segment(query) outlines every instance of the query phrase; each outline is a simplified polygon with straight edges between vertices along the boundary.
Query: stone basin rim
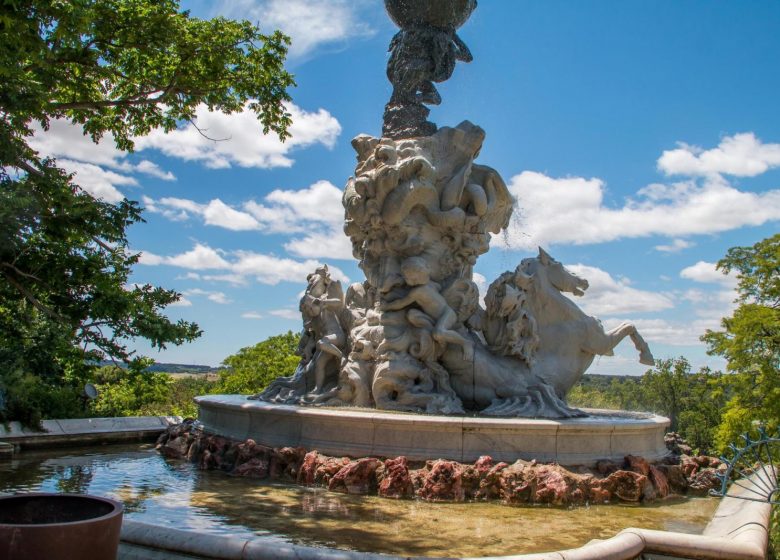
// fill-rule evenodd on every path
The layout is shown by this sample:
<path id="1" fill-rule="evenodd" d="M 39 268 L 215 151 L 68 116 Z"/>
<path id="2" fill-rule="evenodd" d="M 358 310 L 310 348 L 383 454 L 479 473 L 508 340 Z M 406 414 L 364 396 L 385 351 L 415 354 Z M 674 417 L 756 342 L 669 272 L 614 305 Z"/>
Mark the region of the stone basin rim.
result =
<path id="1" fill-rule="evenodd" d="M 596 427 L 600 424 L 612 426 L 617 423 L 632 424 L 666 424 L 670 421 L 662 416 L 649 412 L 603 409 L 580 408 L 589 416 L 578 418 L 563 418 L 559 419 L 491 416 L 483 416 L 467 414 L 454 414 L 450 415 L 421 413 L 351 407 L 292 405 L 272 403 L 248 399 L 248 395 L 220 394 L 196 396 L 193 400 L 199 405 L 206 404 L 212 407 L 230 409 L 239 408 L 243 410 L 272 410 L 276 413 L 286 415 L 351 417 L 357 419 L 378 419 L 390 421 L 409 422 L 454 423 L 486 423 L 517 424 L 547 426 L 563 425 L 572 427 L 579 425 Z"/>
<path id="2" fill-rule="evenodd" d="M 199 408 L 199 419 L 205 432 L 237 441 L 251 440 L 269 447 L 299 447 L 331 456 L 368 457 L 393 457 L 404 456 L 413 461 L 443 459 L 469 463 L 487 455 L 498 461 L 514 462 L 518 459 L 572 465 L 594 466 L 601 460 L 622 461 L 626 455 L 641 456 L 652 462 L 664 459 L 669 453 L 663 439 L 670 420 L 656 415 L 643 415 L 639 419 L 616 416 L 552 420 L 546 419 L 440 416 L 382 411 L 284 405 L 251 400 L 241 395 L 209 395 L 195 398 Z"/>

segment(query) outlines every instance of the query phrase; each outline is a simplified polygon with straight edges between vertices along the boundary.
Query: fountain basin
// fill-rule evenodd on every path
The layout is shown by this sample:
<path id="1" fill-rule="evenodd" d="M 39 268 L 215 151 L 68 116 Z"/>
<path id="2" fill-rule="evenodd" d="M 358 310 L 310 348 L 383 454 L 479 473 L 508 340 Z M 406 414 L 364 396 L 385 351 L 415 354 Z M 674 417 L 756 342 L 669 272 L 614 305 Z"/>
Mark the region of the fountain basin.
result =
<path id="1" fill-rule="evenodd" d="M 207 432 L 238 440 L 252 439 L 269 447 L 298 446 L 336 456 L 363 457 L 367 456 L 394 457 L 403 455 L 411 460 L 448 459 L 461 462 L 472 462 L 487 454 L 497 461 L 536 460 L 540 462 L 556 462 L 565 466 L 579 465 L 593 466 L 602 459 L 620 461 L 628 454 L 641 456 L 651 461 L 657 461 L 669 454 L 662 439 L 670 420 L 654 414 L 585 409 L 590 415 L 584 418 L 553 420 L 543 419 L 426 415 L 351 408 L 331 408 L 273 404 L 248 399 L 240 395 L 209 395 L 195 398 L 199 408 L 199 419 Z"/>

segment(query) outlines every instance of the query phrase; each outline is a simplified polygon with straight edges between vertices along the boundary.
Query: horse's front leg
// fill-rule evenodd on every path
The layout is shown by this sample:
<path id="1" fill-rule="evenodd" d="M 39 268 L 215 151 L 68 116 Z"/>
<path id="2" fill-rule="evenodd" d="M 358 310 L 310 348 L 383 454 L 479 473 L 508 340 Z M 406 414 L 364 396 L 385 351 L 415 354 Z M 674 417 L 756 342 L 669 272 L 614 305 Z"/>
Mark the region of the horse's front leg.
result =
<path id="1" fill-rule="evenodd" d="M 654 365 L 654 359 L 647 344 L 637 331 L 635 326 L 629 322 L 624 322 L 617 327 L 607 332 L 602 331 L 602 336 L 591 337 L 589 348 L 594 354 L 611 356 L 615 346 L 627 336 L 630 337 L 635 347 L 640 354 L 640 363 L 647 365 Z"/>

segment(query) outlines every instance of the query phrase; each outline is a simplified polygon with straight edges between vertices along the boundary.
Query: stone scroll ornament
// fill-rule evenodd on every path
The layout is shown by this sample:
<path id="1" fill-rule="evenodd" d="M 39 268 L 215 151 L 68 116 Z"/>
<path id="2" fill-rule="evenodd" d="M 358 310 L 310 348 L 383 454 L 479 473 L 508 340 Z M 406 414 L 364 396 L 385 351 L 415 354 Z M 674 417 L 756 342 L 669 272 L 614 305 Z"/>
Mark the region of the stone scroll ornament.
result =
<path id="1" fill-rule="evenodd" d="M 457 60 L 471 60 L 468 50 L 455 34 L 476 6 L 475 0 L 385 0 L 388 11 L 401 29 L 392 42 L 388 74 L 395 90 L 385 112 L 383 138 L 360 135 L 351 142 L 357 153 L 357 168 L 344 190 L 345 230 L 366 280 L 343 289 L 324 265 L 308 276 L 308 286 L 299 304 L 304 328 L 298 351 L 301 360 L 293 376 L 277 379 L 254 398 L 275 403 L 372 407 L 387 410 L 451 414 L 473 411 L 488 415 L 563 418 L 585 415 L 567 405 L 564 397 L 598 355 L 608 355 L 626 335 L 634 342 L 643 364 L 654 364 L 649 348 L 630 322 L 606 332 L 598 320 L 583 313 L 564 293 L 582 296 L 589 283 L 571 273 L 540 248 L 538 257 L 524 259 L 515 270 L 503 273 L 489 286 L 483 306 L 471 272 L 479 256 L 488 251 L 491 235 L 500 233 L 509 223 L 514 201 L 498 172 L 475 162 L 486 136 L 482 129 L 466 121 L 455 128 L 440 128 L 426 121 L 428 110 L 425 105 L 440 101 L 433 83 L 449 78 Z"/>

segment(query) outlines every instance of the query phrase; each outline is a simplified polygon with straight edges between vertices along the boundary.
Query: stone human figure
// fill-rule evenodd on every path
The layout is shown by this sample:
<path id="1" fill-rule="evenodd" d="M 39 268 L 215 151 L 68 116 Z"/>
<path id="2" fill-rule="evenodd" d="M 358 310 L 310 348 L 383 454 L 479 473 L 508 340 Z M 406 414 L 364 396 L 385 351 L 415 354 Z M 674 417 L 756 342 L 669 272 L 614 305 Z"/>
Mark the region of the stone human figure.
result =
<path id="1" fill-rule="evenodd" d="M 384 310 L 391 311 L 400 310 L 412 304 L 416 304 L 436 322 L 432 335 L 434 339 L 440 342 L 455 344 L 462 347 L 464 360 L 469 361 L 473 356 L 473 343 L 451 328 L 459 321 L 456 312 L 452 309 L 439 291 L 439 285 L 431 281 L 429 271 L 425 260 L 419 257 L 408 257 L 401 265 L 401 273 L 405 282 L 411 289 L 407 295 L 383 305 Z"/>
<path id="2" fill-rule="evenodd" d="M 339 321 L 339 316 L 344 306 L 340 284 L 331 280 L 327 266 L 323 266 L 317 269 L 307 277 L 308 286 L 300 302 L 300 307 L 304 320 L 304 328 L 316 342 L 315 346 L 316 350 L 312 359 L 315 361 L 314 375 L 315 379 L 315 386 L 311 394 L 316 395 L 322 392 L 325 382 L 328 366 L 334 361 L 337 369 L 342 357 L 342 351 L 346 343 L 346 337 L 342 326 Z"/>

